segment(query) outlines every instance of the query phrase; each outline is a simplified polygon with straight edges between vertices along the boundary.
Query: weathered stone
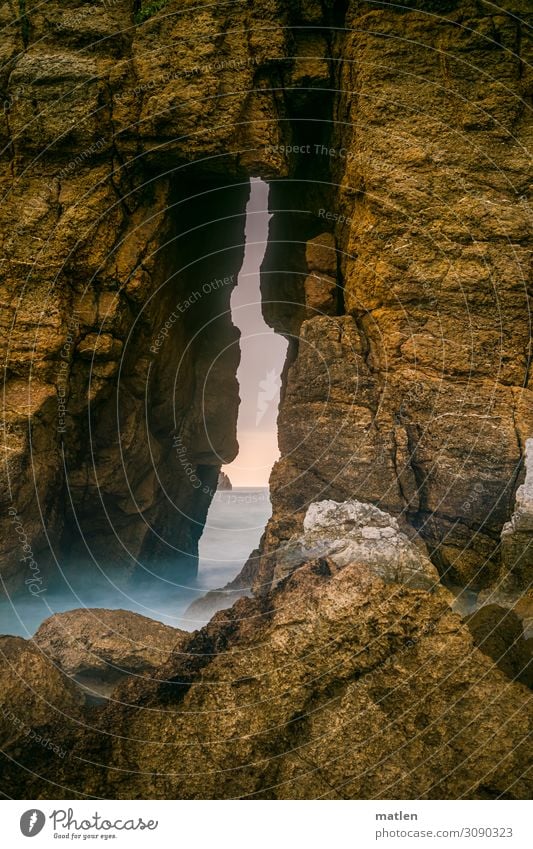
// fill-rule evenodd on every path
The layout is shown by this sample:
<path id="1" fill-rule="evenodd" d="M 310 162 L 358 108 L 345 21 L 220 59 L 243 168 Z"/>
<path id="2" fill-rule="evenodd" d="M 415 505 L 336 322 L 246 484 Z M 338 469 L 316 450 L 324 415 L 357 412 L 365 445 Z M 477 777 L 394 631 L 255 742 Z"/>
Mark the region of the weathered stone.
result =
<path id="1" fill-rule="evenodd" d="M 306 261 L 309 271 L 315 271 L 321 273 L 336 279 L 337 267 L 337 260 L 335 238 L 331 232 L 325 232 L 307 241 L 306 247 Z"/>
<path id="2" fill-rule="evenodd" d="M 57 764 L 35 739 L 21 748 L 7 730 L 5 773 L 9 796 L 210 797 L 270 797 L 527 798 L 528 694 L 474 647 L 465 626 L 447 607 L 445 594 L 432 593 L 379 579 L 363 563 L 340 566 L 327 557 L 299 567 L 271 592 L 277 556 L 291 537 L 301 537 L 306 510 L 313 501 L 357 499 L 398 517 L 400 531 L 417 530 L 444 579 L 487 593 L 501 592 L 531 622 L 524 526 L 502 539 L 507 565 L 500 560 L 501 530 L 510 517 L 525 441 L 533 434 L 530 303 L 530 114 L 524 105 L 531 75 L 530 6 L 513 0 L 501 14 L 469 0 L 391 4 L 264 0 L 245 5 L 170 3 L 136 27 L 129 1 L 87 8 L 50 2 L 1 5 L 0 136 L 5 157 L 2 171 L 0 321 L 5 376 L 1 505 L 2 576 L 10 592 L 28 578 L 22 554 L 44 574 L 57 555 L 104 557 L 108 568 L 194 571 L 197 545 L 221 465 L 236 456 L 238 336 L 229 319 L 229 298 L 242 257 L 248 177 L 272 178 L 270 239 L 261 282 L 266 320 L 291 339 L 279 419 L 281 457 L 271 477 L 273 512 L 260 552 L 244 572 L 258 595 L 223 611 L 150 681 L 123 685 L 123 703 L 108 707 L 82 726 L 59 681 L 52 674 L 53 696 L 72 708 L 48 719 L 73 757 Z M 308 258 L 318 276 L 337 283 L 337 302 L 309 318 Z M 51 667 L 18 642 L 26 679 L 41 681 Z M 26 727 L 42 727 L 41 705 L 30 701 Z M 372 523 L 356 544 L 365 551 L 378 543 Z M 93 359 L 89 344 L 103 334 L 102 356 Z M 509 555 L 520 567 L 507 587 Z M 326 226 L 332 250 L 321 243 Z"/>
<path id="3" fill-rule="evenodd" d="M 521 621 L 513 610 L 501 607 L 495 604 L 480 607 L 472 614 L 464 618 L 473 636 L 475 645 L 485 654 L 492 658 L 495 664 L 512 680 L 519 681 L 529 687 L 533 687 L 533 641 L 524 639 L 524 634 Z"/>
<path id="4" fill-rule="evenodd" d="M 115 339 L 109 334 L 89 334 L 80 341 L 77 349 L 81 358 L 88 360 L 116 360 L 119 356 L 123 348 L 123 342 Z"/>
<path id="5" fill-rule="evenodd" d="M 218 477 L 217 490 L 227 491 L 232 490 L 232 486 L 230 478 L 224 472 L 220 472 Z"/>
<path id="6" fill-rule="evenodd" d="M 470 2 L 447 4 L 445 18 L 427 12 L 424 2 L 400 9 L 348 2 L 345 23 L 350 31 L 334 40 L 332 55 L 339 58 L 333 107 L 333 133 L 315 156 L 300 157 L 300 175 L 320 181 L 324 167 L 333 186 L 320 195 L 315 185 L 299 188 L 299 205 L 287 201 L 288 190 L 273 187 L 272 244 L 267 252 L 263 285 L 270 297 L 274 284 L 295 302 L 294 265 L 302 230 L 307 244 L 326 224 L 334 231 L 345 310 L 355 328 L 348 334 L 347 322 L 315 317 L 305 322 L 293 352 L 280 411 L 281 459 L 272 477 L 273 516 L 266 537 L 265 560 L 300 527 L 307 504 L 323 498 L 368 500 L 396 515 L 401 511 L 423 536 L 441 573 L 456 583 L 482 589 L 501 575 L 499 537 L 510 513 L 524 442 L 533 432 L 529 271 L 531 219 L 526 199 L 529 184 L 531 123 L 523 107 L 522 61 L 511 48 L 516 32 L 524 33 L 531 21 L 522 2 L 497 18 Z M 316 211 L 315 229 L 287 219 L 286 208 Z M 285 310 L 270 308 L 270 323 L 281 332 L 295 331 Z M 283 229 L 292 243 L 285 249 L 278 232 Z M 301 256 L 300 267 L 302 290 L 307 261 Z M 529 57 L 532 43 L 520 41 Z M 328 395 L 328 372 L 333 384 Z"/>
<path id="7" fill-rule="evenodd" d="M 318 314 L 321 315 L 335 315 L 337 312 L 336 281 L 323 275 L 312 274 L 307 277 L 304 284 L 305 292 L 305 300 L 307 311 L 307 317 L 311 318 Z"/>
<path id="8" fill-rule="evenodd" d="M 492 660 L 475 647 L 467 627 L 440 596 L 397 584 L 387 585 L 361 565 L 351 564 L 332 572 L 323 561 L 298 568 L 268 599 L 240 599 L 231 610 L 220 613 L 159 671 L 158 680 L 129 682 L 118 690 L 114 701 L 93 717 L 93 729 L 69 724 L 64 730 L 72 756 L 58 768 L 34 746 L 28 751 L 33 773 L 20 775 L 12 790 L 28 793 L 38 785 L 42 797 L 58 792 L 47 780 L 64 783 L 74 795 L 81 792 L 109 798 L 361 798 L 528 798 L 531 718 L 528 689 L 508 679 Z"/>
<path id="9" fill-rule="evenodd" d="M 129 673 L 138 674 L 151 671 L 163 665 L 188 637 L 186 633 L 131 611 L 83 608 L 53 615 L 42 623 L 32 640 L 42 653 L 69 676 L 86 675 L 114 681 Z"/>
<path id="10" fill-rule="evenodd" d="M 318 558 L 327 558 L 338 566 L 345 566 L 349 563 L 357 563 L 387 583 L 396 583 L 419 589 L 436 590 L 440 587 L 439 574 L 427 555 L 424 544 L 420 541 L 417 547 L 401 530 L 396 519 L 372 505 L 352 500 L 341 503 L 326 501 L 311 504 L 306 513 L 303 524 L 304 532 L 302 536 L 293 538 L 277 553 L 274 583 L 281 581 L 296 568 L 310 560 Z"/>
<path id="11" fill-rule="evenodd" d="M 64 742 L 61 726 L 80 718 L 83 697 L 79 689 L 59 667 L 41 650 L 31 642 L 18 637 L 0 636 L 0 735 L 3 748 L 7 747 L 15 758 L 36 745 L 52 758 L 52 753 L 65 757 Z"/>
<path id="12" fill-rule="evenodd" d="M 526 275 L 530 248 L 527 204 L 529 123 L 523 104 L 530 49 L 524 3 L 497 17 L 469 2 L 449 4 L 445 17 L 425 14 L 423 2 L 404 10 L 357 2 L 289 4 L 265 0 L 230 13 L 224 6 L 201 9 L 173 1 L 135 27 L 130 3 L 66 9 L 55 0 L 44 7 L 27 3 L 20 23 L 14 4 L 3 9 L 1 135 L 11 158 L 0 178 L 4 200 L 0 217 L 6 257 L 0 296 L 0 323 L 5 328 L 7 392 L 32 375 L 32 390 L 5 420 L 9 451 L 3 479 L 44 567 L 48 540 L 85 555 L 76 529 L 89 536 L 95 553 L 134 569 L 141 563 L 183 558 L 194 566 L 197 542 L 221 461 L 234 457 L 238 392 L 234 374 L 238 360 L 235 332 L 225 319 L 231 286 L 191 306 L 169 330 L 168 317 L 207 282 L 236 273 L 243 252 L 223 253 L 227 245 L 242 244 L 246 190 L 235 185 L 251 176 L 273 177 L 271 239 L 262 284 L 268 321 L 292 337 L 289 373 L 280 416 L 282 457 L 273 477 L 273 516 L 267 542 L 287 541 L 313 499 L 356 497 L 404 514 L 426 539 L 440 570 L 459 582 L 487 586 L 500 574 L 498 538 L 509 513 L 522 446 L 533 431 Z M 9 523 L 3 524 L 3 575 L 9 587 L 21 584 L 18 552 Z M 66 392 L 66 432 L 58 430 L 54 396 Z M 202 409 L 194 387 L 203 386 L 211 363 L 218 362 Z M 91 444 L 86 425 L 88 406 L 102 425 Z M 214 260 L 199 265 L 208 225 Z M 323 394 L 329 365 L 336 373 L 334 398 Z M 328 327 L 323 316 L 309 319 L 309 307 L 344 320 Z M 189 474 L 176 457 L 174 438 L 184 443 Z M 86 341 L 106 334 L 95 362 Z M 141 428 L 148 380 L 152 417 Z M 37 504 L 44 505 L 46 532 L 34 519 Z M 22 428 L 29 409 L 33 452 Z M 310 263 L 326 286 L 307 281 Z M 118 396 L 120 428 L 109 428 Z M 129 468 L 123 469 L 118 447 L 122 441 Z M 174 366 L 181 363 L 173 404 Z M 343 295 L 332 303 L 334 279 Z M 211 331 L 199 341 L 196 330 L 204 325 Z M 202 184 L 202 202 L 190 199 Z M 323 393 L 310 398 L 314 381 Z M 308 387 L 298 385 L 305 370 Z"/>
<path id="13" fill-rule="evenodd" d="M 217 613 L 231 607 L 238 599 L 251 595 L 250 590 L 240 589 L 223 588 L 212 590 L 201 596 L 190 604 L 185 611 L 182 618 L 183 623 L 192 630 L 203 626 Z"/>
<path id="14" fill-rule="evenodd" d="M 525 481 L 517 490 L 515 508 L 509 522 L 504 525 L 501 536 L 502 556 L 502 563 L 507 572 L 507 581 L 526 590 L 531 587 L 533 579 L 533 438 L 526 441 L 525 466 Z"/>

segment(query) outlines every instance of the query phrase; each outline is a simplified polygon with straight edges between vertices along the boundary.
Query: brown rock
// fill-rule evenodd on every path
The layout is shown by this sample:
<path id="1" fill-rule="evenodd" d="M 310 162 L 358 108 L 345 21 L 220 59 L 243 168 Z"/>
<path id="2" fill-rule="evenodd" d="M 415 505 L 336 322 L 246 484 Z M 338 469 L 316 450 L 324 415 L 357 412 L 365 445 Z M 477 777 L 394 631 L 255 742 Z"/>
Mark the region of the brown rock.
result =
<path id="1" fill-rule="evenodd" d="M 526 4 L 518 0 L 502 15 L 470 2 L 392 4 L 261 1 L 250 5 L 197 7 L 173 1 L 135 27 L 130 3 L 108 4 L 87 16 L 54 0 L 45 4 L 1 5 L 0 82 L 6 105 L 0 112 L 2 148 L 0 323 L 5 380 L 5 461 L 2 474 L 0 531 L 3 578 L 9 591 L 25 584 L 25 554 L 45 580 L 56 555 L 102 557 L 110 570 L 149 568 L 182 575 L 195 570 L 197 544 L 221 466 L 236 456 L 238 346 L 228 312 L 233 279 L 241 264 L 248 176 L 272 177 L 270 240 L 261 280 L 266 320 L 291 340 L 279 419 L 281 458 L 271 476 L 273 515 L 252 571 L 258 599 L 243 599 L 188 642 L 188 655 L 172 657 L 158 681 L 123 685 L 133 707 L 118 705 L 97 712 L 100 724 L 92 734 L 63 718 L 62 741 L 83 760 L 66 759 L 60 771 L 35 739 L 5 767 L 11 794 L 121 797 L 320 796 L 494 798 L 527 796 L 527 693 L 472 644 L 471 635 L 440 598 L 366 577 L 356 563 L 329 575 L 322 561 L 297 570 L 274 595 L 269 592 L 279 547 L 300 530 L 309 502 L 356 498 L 401 518 L 422 536 L 441 575 L 463 587 L 497 587 L 507 571 L 500 558 L 500 539 L 523 477 L 524 442 L 533 435 L 529 267 L 531 235 L 529 207 L 531 122 L 525 103 L 531 58 Z M 326 303 L 328 315 L 307 317 L 306 280 L 311 272 L 339 286 L 335 311 L 324 288 L 307 296 Z M 92 363 L 85 340 L 103 335 L 102 357 Z M 520 557 L 520 591 L 527 585 L 528 559 Z M 20 663 L 37 663 L 24 647 Z M 69 699 L 52 675 L 57 698 Z"/>
<path id="2" fill-rule="evenodd" d="M 336 281 L 332 278 L 321 275 L 312 274 L 307 277 L 304 284 L 305 292 L 305 300 L 307 311 L 307 317 L 312 318 L 317 315 L 335 315 L 337 311 Z"/>
<path id="3" fill-rule="evenodd" d="M 141 674 L 158 668 L 166 662 L 173 651 L 178 651 L 181 644 L 190 636 L 186 633 L 131 611 L 82 608 L 54 615 L 43 622 L 33 638 L 33 643 L 55 664 L 69 676 L 87 675 L 113 681 L 129 673 Z"/>
<path id="4" fill-rule="evenodd" d="M 123 347 L 123 343 L 119 340 L 114 339 L 110 334 L 88 334 L 78 345 L 77 349 L 81 357 L 88 360 L 116 360 L 119 356 Z"/>
<path id="5" fill-rule="evenodd" d="M 505 571 L 505 583 L 510 587 L 523 590 L 530 590 L 533 579 L 533 438 L 526 440 L 525 461 L 525 480 L 517 490 L 515 498 L 515 507 L 509 522 L 505 524 L 501 534 L 502 552 L 502 564 Z"/>
<path id="6" fill-rule="evenodd" d="M 332 233 L 326 232 L 314 238 L 309 240 L 306 245 L 306 261 L 308 269 L 312 271 L 320 272 L 333 278 L 336 278 L 337 264 L 337 259 L 335 238 Z"/>
<path id="7" fill-rule="evenodd" d="M 296 266 L 297 239 L 309 244 L 327 221 L 334 231 L 345 312 L 354 322 L 349 334 L 346 317 L 334 324 L 316 316 L 301 325 L 301 311 L 293 308 L 293 321 L 281 310 L 270 309 L 271 324 L 281 332 L 298 332 L 280 411 L 281 459 L 272 476 L 273 516 L 266 537 L 265 559 L 299 527 L 307 504 L 312 500 L 360 498 L 396 515 L 402 513 L 423 536 L 441 573 L 452 581 L 478 590 L 501 578 L 499 534 L 510 517 L 526 440 L 533 434 L 533 401 L 529 349 L 531 332 L 527 289 L 531 226 L 525 199 L 529 181 L 531 123 L 523 110 L 523 90 L 512 46 L 514 25 L 506 14 L 495 20 L 473 4 L 448 4 L 445 18 L 427 15 L 424 4 L 400 11 L 364 3 L 348 3 L 345 22 L 351 31 L 336 44 L 340 84 L 332 105 L 333 131 L 325 153 L 301 158 L 298 171 L 311 181 L 322 179 L 322 167 L 332 188 L 320 192 L 315 184 L 299 189 L 299 209 L 316 211 L 313 223 L 286 222 L 287 191 L 273 186 L 271 233 L 276 240 L 280 229 L 294 240 L 289 249 L 274 240 L 266 255 L 263 285 L 271 297 L 274 284 L 294 303 L 296 286 L 282 270 Z M 300 300 L 305 300 L 308 257 L 299 256 Z M 523 4 L 515 9 L 519 20 L 524 13 Z M 386 74 L 374 73 L 386 61 Z M 513 540 L 524 549 L 524 537 Z"/>
<path id="8" fill-rule="evenodd" d="M 160 681 L 129 683 L 118 692 L 117 701 L 101 712 L 95 733 L 77 734 L 75 772 L 68 763 L 60 776 L 75 792 L 83 788 L 108 798 L 233 798 L 253 795 L 262 798 L 527 798 L 532 789 L 526 773 L 531 752 L 526 741 L 531 724 L 527 688 L 512 682 L 473 644 L 470 632 L 442 598 L 398 585 L 387 585 L 354 563 L 331 574 L 326 563 L 316 562 L 297 570 L 272 596 L 261 601 L 242 599 L 191 638 L 185 652 L 175 656 L 159 674 Z M 87 751 L 96 762 L 104 740 L 110 769 L 87 765 Z"/>
<path id="9" fill-rule="evenodd" d="M 217 613 L 231 607 L 238 599 L 250 595 L 250 592 L 243 589 L 227 589 L 223 588 L 209 591 L 191 603 L 187 608 L 183 615 L 183 620 L 188 627 L 197 628 L 204 625 Z"/>
<path id="10" fill-rule="evenodd" d="M 485 654 L 493 659 L 494 663 L 512 680 L 519 681 L 529 687 L 533 687 L 533 664 L 532 641 L 525 640 L 521 621 L 514 611 L 495 604 L 491 604 L 482 607 L 464 619 L 473 635 L 475 645 Z"/>
<path id="11" fill-rule="evenodd" d="M 357 497 L 406 516 L 425 538 L 440 569 L 457 582 L 488 586 L 500 573 L 499 535 L 510 514 L 524 442 L 533 432 L 526 275 L 531 246 L 527 204 L 529 123 L 523 105 L 529 44 L 521 35 L 522 3 L 513 14 L 494 16 L 472 3 L 450 4 L 444 17 L 415 9 L 378 8 L 365 2 L 288 4 L 269 0 L 236 11 L 220 7 L 182 10 L 176 0 L 134 28 L 128 3 L 76 13 L 55 0 L 42 7 L 27 5 L 22 28 L 13 7 L 2 9 L 4 103 L 0 130 L 11 157 L 0 177 L 5 199 L 0 215 L 6 255 L 0 292 L 0 323 L 5 330 L 7 397 L 32 384 L 9 410 L 5 423 L 9 452 L 2 483 L 7 504 L 13 501 L 43 570 L 54 560 L 46 549 L 63 541 L 77 558 L 86 555 L 82 536 L 91 539 L 91 554 L 130 572 L 139 561 L 184 574 L 195 570 L 197 544 L 220 466 L 235 456 L 237 338 L 227 316 L 231 286 L 211 291 L 210 282 L 237 274 L 242 258 L 243 221 L 248 175 L 271 177 L 272 240 L 264 266 L 265 315 L 276 329 L 291 335 L 291 370 L 281 412 L 282 459 L 273 480 L 273 518 L 266 539 L 276 544 L 297 526 L 310 499 Z M 19 548 L 9 522 L 3 520 L 3 574 L 9 588 L 23 585 Z M 310 310 L 344 314 L 342 324 L 300 327 Z M 322 388 L 314 396 L 298 384 L 304 372 Z M 334 398 L 326 392 L 325 374 L 334 371 Z M 88 405 L 98 424 L 88 439 Z M 304 439 L 293 457 L 291 430 Z M 291 157 L 285 150 L 295 144 L 307 152 Z M 59 416 L 58 393 L 65 398 L 66 417 Z M 334 280 L 344 297 L 332 304 Z M 32 449 L 24 431 L 29 412 Z M 44 524 L 34 519 L 44 504 Z"/>

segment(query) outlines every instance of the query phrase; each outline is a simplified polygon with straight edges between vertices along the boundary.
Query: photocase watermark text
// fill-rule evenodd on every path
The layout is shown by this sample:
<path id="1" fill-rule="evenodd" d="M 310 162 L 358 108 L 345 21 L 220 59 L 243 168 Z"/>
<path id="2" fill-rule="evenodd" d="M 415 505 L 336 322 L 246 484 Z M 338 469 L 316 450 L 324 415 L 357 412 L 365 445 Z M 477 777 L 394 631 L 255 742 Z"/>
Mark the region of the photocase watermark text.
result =
<path id="1" fill-rule="evenodd" d="M 25 580 L 25 584 L 32 595 L 37 597 L 47 591 L 43 584 L 43 578 L 39 567 L 34 557 L 33 551 L 27 534 L 20 516 L 15 508 L 11 507 L 8 511 L 10 517 L 16 534 L 17 534 L 23 553 L 20 560 L 30 572 L 29 576 Z"/>

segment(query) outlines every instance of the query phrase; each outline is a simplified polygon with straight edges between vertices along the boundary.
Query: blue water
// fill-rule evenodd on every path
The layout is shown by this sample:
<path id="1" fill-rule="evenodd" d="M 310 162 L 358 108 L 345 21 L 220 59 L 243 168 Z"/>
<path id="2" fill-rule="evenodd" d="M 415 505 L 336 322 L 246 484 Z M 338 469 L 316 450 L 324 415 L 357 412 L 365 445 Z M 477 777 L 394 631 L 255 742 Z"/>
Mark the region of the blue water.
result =
<path id="1" fill-rule="evenodd" d="M 154 578 L 152 582 L 139 584 L 133 581 L 121 586 L 114 582 L 112 575 L 79 573 L 72 567 L 61 587 L 51 588 L 39 598 L 26 595 L 0 600 L 0 633 L 31 637 L 42 622 L 52 614 L 82 607 L 89 607 L 131 610 L 175 627 L 191 630 L 198 625 L 182 617 L 186 608 L 195 600 L 210 590 L 222 587 L 238 574 L 253 549 L 257 547 L 266 523 L 271 515 L 271 505 L 267 488 L 236 488 L 231 491 L 217 492 L 211 505 L 199 549 L 199 566 L 197 578 L 187 586 L 170 584 Z"/>

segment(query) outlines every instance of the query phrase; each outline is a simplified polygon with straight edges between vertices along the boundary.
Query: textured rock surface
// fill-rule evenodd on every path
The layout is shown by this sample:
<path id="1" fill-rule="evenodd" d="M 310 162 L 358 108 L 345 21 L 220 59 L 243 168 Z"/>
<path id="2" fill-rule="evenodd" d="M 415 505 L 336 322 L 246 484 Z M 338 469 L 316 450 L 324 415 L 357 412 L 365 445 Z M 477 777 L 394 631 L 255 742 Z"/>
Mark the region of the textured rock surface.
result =
<path id="1" fill-rule="evenodd" d="M 3 749 L 7 749 L 13 758 L 23 757 L 26 749 L 36 746 L 54 760 L 54 756 L 61 759 L 65 757 L 63 729 L 81 717 L 82 695 L 79 690 L 60 669 L 35 646 L 22 638 L 1 636 L 0 641 L 0 734 Z"/>
<path id="2" fill-rule="evenodd" d="M 305 290 L 306 318 L 313 318 L 319 315 L 335 315 L 338 310 L 337 275 L 337 260 L 335 239 L 332 233 L 325 232 L 306 243 L 306 261 L 309 272 L 304 284 Z"/>
<path id="3" fill-rule="evenodd" d="M 40 570 L 54 572 L 54 556 L 104 560 L 106 568 L 166 570 L 172 575 L 194 572 L 196 547 L 221 464 L 234 459 L 238 390 L 235 374 L 238 363 L 237 334 L 227 314 L 231 289 L 241 262 L 249 172 L 284 173 L 282 156 L 264 151 L 267 142 L 279 143 L 278 110 L 269 80 L 277 72 L 270 58 L 289 56 L 288 12 L 282 3 L 268 1 L 239 11 L 240 16 L 226 27 L 235 10 L 216 6 L 205 9 L 175 0 L 141 26 L 133 26 L 133 3 L 123 0 L 105 6 L 58 2 L 25 3 L 22 18 L 15 3 L 3 4 L 0 15 L 4 33 L 0 89 L 7 106 L 0 113 L 0 143 L 3 153 L 0 223 L 5 256 L 0 284 L 0 321 L 6 379 L 3 420 L 6 448 L 2 482 L 2 503 L 14 506 Z M 20 546 L 9 519 L 2 518 L 2 573 L 10 590 L 24 583 Z"/>
<path id="4" fill-rule="evenodd" d="M 223 587 L 214 589 L 192 602 L 186 610 L 184 616 L 190 626 L 196 628 L 207 623 L 216 612 L 230 608 L 235 601 L 243 597 L 251 596 L 253 585 L 257 578 L 263 557 L 262 549 L 260 547 L 252 552 L 243 568 L 235 578 Z"/>
<path id="5" fill-rule="evenodd" d="M 423 542 L 417 547 L 400 529 L 398 523 L 393 517 L 372 505 L 352 500 L 341 503 L 330 501 L 316 502 L 309 506 L 303 523 L 304 535 L 291 539 L 277 555 L 274 582 L 280 581 L 296 568 L 309 560 L 327 557 L 340 567 L 355 562 L 366 568 L 369 573 L 377 576 L 387 583 L 404 584 L 412 588 L 434 590 L 440 587 L 439 574 L 424 550 Z"/>
<path id="6" fill-rule="evenodd" d="M 308 503 L 326 498 L 371 501 L 394 515 L 401 511 L 428 542 L 434 562 L 451 581 L 480 589 L 500 575 L 499 532 L 510 515 L 526 439 L 533 434 L 531 351 L 531 287 L 527 256 L 531 248 L 531 219 L 528 201 L 532 123 L 526 101 L 531 82 L 530 8 L 526 2 L 509 2 L 498 14 L 493 6 L 466 1 L 442 4 L 418 3 L 398 5 L 348 2 L 344 32 L 333 39 L 332 54 L 337 59 L 332 113 L 334 128 L 328 144 L 312 148 L 298 163 L 303 177 L 329 172 L 328 188 L 321 196 L 302 179 L 299 206 L 291 198 L 290 209 L 301 211 L 300 222 L 287 221 L 288 190 L 273 190 L 272 238 L 284 231 L 307 243 L 326 226 L 335 232 L 344 316 L 313 317 L 304 322 L 287 377 L 280 418 L 281 459 L 271 478 L 274 514 L 266 538 L 267 555 L 300 528 Z M 272 292 L 272 278 L 294 300 L 295 285 L 285 270 L 295 266 L 287 248 L 273 243 L 265 260 L 265 291 Z M 270 309 L 269 320 L 277 329 L 293 328 L 283 310 Z M 257 583 L 265 583 L 273 568 L 266 557 Z M 306 262 L 300 259 L 300 293 L 305 285 Z"/>
<path id="7" fill-rule="evenodd" d="M 420 532 L 440 573 L 457 585 L 493 592 L 507 573 L 500 560 L 500 540 L 522 478 L 525 441 L 533 435 L 529 205 L 531 121 L 527 101 L 531 87 L 530 2 L 509 0 L 503 9 L 477 0 L 416 0 L 406 3 L 259 0 L 251 4 L 198 4 L 175 0 L 138 27 L 129 0 L 103 5 L 27 2 L 0 6 L 1 174 L 0 335 L 4 362 L 2 504 L 15 512 L 0 517 L 2 573 L 9 590 L 54 569 L 54 554 L 177 572 L 180 556 L 194 556 L 220 466 L 235 456 L 237 336 L 226 312 L 241 257 L 249 176 L 271 178 L 271 237 L 261 282 L 266 320 L 291 339 L 279 417 L 281 458 L 271 476 L 273 516 L 245 580 L 264 593 L 221 614 L 160 671 L 158 681 L 125 684 L 121 703 L 84 715 L 88 728 L 79 726 L 78 696 L 34 647 L 18 640 L 5 642 L 9 701 L 26 706 L 25 726 L 60 735 L 65 757 L 5 725 L 3 772 L 11 796 L 236 797 L 524 798 L 531 795 L 528 693 L 474 646 L 469 632 L 440 595 L 384 582 L 357 562 L 341 568 L 326 558 L 298 569 L 271 594 L 277 551 L 302 530 L 307 507 L 315 501 L 357 499 L 397 516 Z M 24 682 L 10 676 L 20 663 Z"/>
<path id="8" fill-rule="evenodd" d="M 190 628 L 195 629 L 204 625 L 219 611 L 228 609 L 239 599 L 245 596 L 251 595 L 250 590 L 242 589 L 220 588 L 209 591 L 191 603 L 187 608 L 183 616 L 184 622 Z"/>
<path id="9" fill-rule="evenodd" d="M 482 607 L 474 613 L 464 619 L 472 633 L 475 644 L 484 653 L 493 659 L 500 669 L 513 680 L 517 680 L 532 688 L 533 684 L 533 640 L 524 640 L 524 634 L 521 621 L 514 611 L 493 604 Z"/>
<path id="10" fill-rule="evenodd" d="M 230 478 L 223 472 L 219 473 L 217 489 L 220 490 L 232 490 L 232 486 Z"/>
<path id="11" fill-rule="evenodd" d="M 510 586 L 504 577 L 503 583 L 495 585 L 484 590 L 477 596 L 478 605 L 483 606 L 495 604 L 513 611 L 521 620 L 524 631 L 525 637 L 529 638 L 533 637 L 533 586 L 525 591 L 517 591 L 516 587 Z"/>
<path id="12" fill-rule="evenodd" d="M 474 647 L 470 632 L 442 597 L 399 585 L 387 585 L 356 563 L 340 568 L 324 560 L 298 568 L 268 599 L 242 599 L 230 610 L 220 614 L 160 671 L 159 681 L 128 683 L 119 689 L 115 701 L 92 717 L 92 729 L 65 724 L 64 734 L 71 756 L 56 764 L 34 747 L 25 754 L 41 781 L 20 774 L 12 792 L 31 794 L 37 783 L 41 797 L 66 793 L 69 799 L 83 793 L 114 798 L 497 798 L 526 798 L 532 789 L 527 773 L 530 756 L 531 713 L 528 709 L 529 690 L 507 678 L 487 656 Z"/>
<path id="13" fill-rule="evenodd" d="M 188 637 L 186 633 L 130 611 L 97 609 L 81 609 L 53 615 L 42 624 L 33 638 L 33 642 L 52 662 L 69 675 L 90 674 L 112 680 L 126 673 L 140 673 L 147 672 L 163 665 L 173 651 L 178 651 L 181 643 Z"/>

